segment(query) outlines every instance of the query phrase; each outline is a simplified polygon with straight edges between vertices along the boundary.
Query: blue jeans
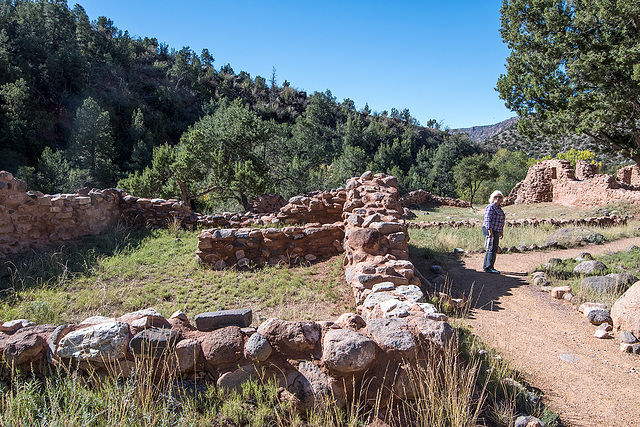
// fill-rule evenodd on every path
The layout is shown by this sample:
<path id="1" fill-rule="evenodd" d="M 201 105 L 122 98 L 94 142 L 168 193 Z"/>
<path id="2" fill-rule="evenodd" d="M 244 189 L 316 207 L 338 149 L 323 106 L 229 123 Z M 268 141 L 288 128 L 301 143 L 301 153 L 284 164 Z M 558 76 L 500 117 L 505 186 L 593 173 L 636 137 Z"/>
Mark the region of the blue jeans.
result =
<path id="1" fill-rule="evenodd" d="M 483 270 L 487 271 L 493 269 L 494 269 L 495 260 L 499 249 L 499 234 L 494 232 L 493 244 L 488 247 L 485 256 L 483 266 Z M 488 237 L 489 234 L 487 229 L 483 225 L 482 230 L 483 236 Z"/>

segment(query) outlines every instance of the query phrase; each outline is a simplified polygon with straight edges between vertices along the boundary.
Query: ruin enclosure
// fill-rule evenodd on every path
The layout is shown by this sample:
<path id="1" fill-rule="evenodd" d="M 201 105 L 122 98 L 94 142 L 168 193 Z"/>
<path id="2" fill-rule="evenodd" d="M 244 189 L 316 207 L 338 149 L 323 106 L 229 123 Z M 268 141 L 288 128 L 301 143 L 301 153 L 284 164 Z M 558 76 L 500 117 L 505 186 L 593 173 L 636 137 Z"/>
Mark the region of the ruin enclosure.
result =
<path id="1" fill-rule="evenodd" d="M 308 256 L 315 250 L 324 254 L 345 253 L 346 279 L 352 288 L 357 307 L 356 313 L 345 313 L 334 320 L 295 322 L 272 318 L 253 329 L 251 309 L 229 310 L 197 314 L 192 322 L 184 313 L 176 312 L 168 320 L 152 309 L 128 313 L 116 318 L 92 317 L 76 325 L 34 325 L 23 318 L 0 325 L 0 341 L 5 358 L 12 368 L 46 374 L 50 365 L 62 365 L 82 372 L 96 370 L 128 377 L 142 361 L 172 370 L 175 376 L 216 383 L 218 387 L 237 388 L 250 378 L 273 377 L 283 389 L 281 398 L 289 396 L 302 409 L 311 409 L 328 403 L 342 408 L 360 393 L 384 406 L 393 398 L 411 399 L 415 391 L 411 384 L 411 368 L 441 356 L 453 338 L 453 329 L 433 305 L 425 302 L 425 295 L 412 263 L 408 261 L 408 236 L 406 224 L 401 220 L 402 210 L 395 177 L 368 172 L 347 182 L 346 189 L 336 192 L 343 196 L 341 223 L 311 224 L 301 227 L 249 229 L 209 229 L 200 234 L 197 254 L 203 261 L 218 267 L 244 263 L 254 255 L 269 263 L 281 262 L 283 256 Z M 114 192 L 113 212 L 123 214 L 123 202 L 131 213 L 133 205 L 141 205 L 137 218 L 156 212 L 151 207 L 161 202 L 116 199 Z M 70 219 L 80 215 L 71 199 L 60 198 L 69 202 Z M 366 390 L 354 391 L 354 385 L 366 385 Z M 320 196 L 322 201 L 332 197 Z"/>

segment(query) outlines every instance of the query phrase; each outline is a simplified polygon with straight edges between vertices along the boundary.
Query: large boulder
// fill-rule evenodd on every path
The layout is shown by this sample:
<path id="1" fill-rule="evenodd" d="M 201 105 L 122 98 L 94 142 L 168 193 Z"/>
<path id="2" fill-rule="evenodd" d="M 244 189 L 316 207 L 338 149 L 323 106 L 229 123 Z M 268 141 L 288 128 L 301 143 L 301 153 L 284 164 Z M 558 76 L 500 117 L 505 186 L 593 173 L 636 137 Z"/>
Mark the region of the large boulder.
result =
<path id="1" fill-rule="evenodd" d="M 129 349 L 133 355 L 154 358 L 161 358 L 167 353 L 172 352 L 181 338 L 181 334 L 177 330 L 164 328 L 157 328 L 154 327 L 144 330 L 136 335 L 130 340 Z"/>
<path id="2" fill-rule="evenodd" d="M 95 361 L 99 362 L 104 361 L 124 358 L 126 354 L 130 337 L 129 325 L 121 321 L 103 323 L 71 332 L 63 337 L 58 344 L 57 355 L 62 358 L 75 358 L 80 360 Z"/>
<path id="3" fill-rule="evenodd" d="M 307 361 L 299 363 L 297 370 L 299 374 L 288 388 L 291 393 L 293 393 L 298 400 L 301 409 L 306 410 L 315 408 L 318 409 L 324 409 L 336 406 L 339 408 L 344 408 L 346 401 L 344 391 L 337 380 L 328 375 L 312 363 Z"/>
<path id="4" fill-rule="evenodd" d="M 546 246 L 559 246 L 570 247 L 587 244 L 588 243 L 594 243 L 599 244 L 604 242 L 604 237 L 603 235 L 586 228 L 576 227 L 578 228 L 563 228 L 558 230 L 547 237 L 544 242 Z"/>
<path id="5" fill-rule="evenodd" d="M 637 337 L 640 337 L 640 280 L 630 287 L 614 304 L 611 310 L 611 315 L 614 325 L 614 329 L 616 332 L 629 331 Z"/>
<path id="6" fill-rule="evenodd" d="M 207 363 L 212 366 L 236 362 L 241 358 L 243 354 L 244 342 L 243 335 L 240 327 L 236 326 L 227 326 L 204 334 L 204 337 L 200 340 L 203 355 Z"/>
<path id="7" fill-rule="evenodd" d="M 323 353 L 322 360 L 325 365 L 331 369 L 340 372 L 359 372 L 367 369 L 376 357 L 376 344 L 369 338 L 357 332 L 346 329 L 334 329 L 327 332 L 324 337 Z"/>
<path id="8" fill-rule="evenodd" d="M 368 322 L 367 326 L 368 332 L 371 337 L 381 349 L 389 353 L 394 356 L 409 358 L 415 357 L 416 347 L 416 342 L 414 336 L 410 330 L 406 320 L 398 318 L 383 318 L 381 319 L 373 319 Z"/>
<path id="9" fill-rule="evenodd" d="M 583 261 L 574 267 L 573 272 L 577 274 L 586 275 L 592 275 L 597 274 L 605 270 L 606 270 L 606 266 L 603 262 L 594 260 L 586 260 L 588 261 Z"/>
<path id="10" fill-rule="evenodd" d="M 261 324 L 257 331 L 268 340 L 270 344 L 278 350 L 284 355 L 290 357 L 300 357 L 312 354 L 318 349 L 321 333 L 320 326 L 314 322 L 296 322 L 286 321 L 275 318 L 271 318 Z"/>

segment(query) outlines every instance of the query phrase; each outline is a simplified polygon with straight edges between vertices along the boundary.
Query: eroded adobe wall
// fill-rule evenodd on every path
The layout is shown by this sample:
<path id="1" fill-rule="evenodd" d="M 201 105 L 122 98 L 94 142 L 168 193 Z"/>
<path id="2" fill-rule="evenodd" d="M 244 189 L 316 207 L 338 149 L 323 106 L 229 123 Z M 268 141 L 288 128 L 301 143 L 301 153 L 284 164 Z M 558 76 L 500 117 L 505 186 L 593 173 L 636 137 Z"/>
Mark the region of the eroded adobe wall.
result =
<path id="1" fill-rule="evenodd" d="M 611 175 L 599 174 L 597 165 L 593 165 L 582 161 L 577 161 L 577 172 L 568 161 L 560 160 L 547 160 L 532 166 L 529 170 L 525 179 L 516 185 L 506 199 L 504 204 L 552 202 L 568 206 L 596 207 L 619 202 L 632 203 L 640 203 L 640 193 L 639 188 L 635 188 L 630 184 L 635 177 L 633 168 L 625 168 L 618 173 L 619 181 Z"/>

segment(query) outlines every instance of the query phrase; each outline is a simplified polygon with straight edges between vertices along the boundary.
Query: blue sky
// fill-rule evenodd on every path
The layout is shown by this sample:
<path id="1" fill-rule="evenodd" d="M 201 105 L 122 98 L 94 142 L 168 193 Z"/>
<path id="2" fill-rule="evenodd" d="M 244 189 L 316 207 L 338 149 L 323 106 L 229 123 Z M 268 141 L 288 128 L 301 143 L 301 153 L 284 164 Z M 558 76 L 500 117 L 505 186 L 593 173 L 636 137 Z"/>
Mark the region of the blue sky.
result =
<path id="1" fill-rule="evenodd" d="M 505 107 L 494 88 L 509 53 L 499 36 L 501 0 L 343 1 L 255 1 L 237 0 L 217 1 L 79 0 L 92 21 L 103 15 L 113 20 L 117 27 L 139 37 L 155 37 L 176 50 L 189 45 L 198 55 L 205 47 L 214 55 L 216 69 L 229 63 L 236 73 L 246 71 L 253 77 L 260 75 L 269 80 L 275 66 L 279 85 L 286 79 L 296 88 L 311 93 L 329 89 L 339 102 L 346 98 L 352 99 L 360 110 L 367 102 L 373 111 L 409 108 L 411 115 L 423 124 L 433 118 L 452 128 L 494 124 L 515 115 Z M 69 1 L 70 8 L 77 2 Z"/>

